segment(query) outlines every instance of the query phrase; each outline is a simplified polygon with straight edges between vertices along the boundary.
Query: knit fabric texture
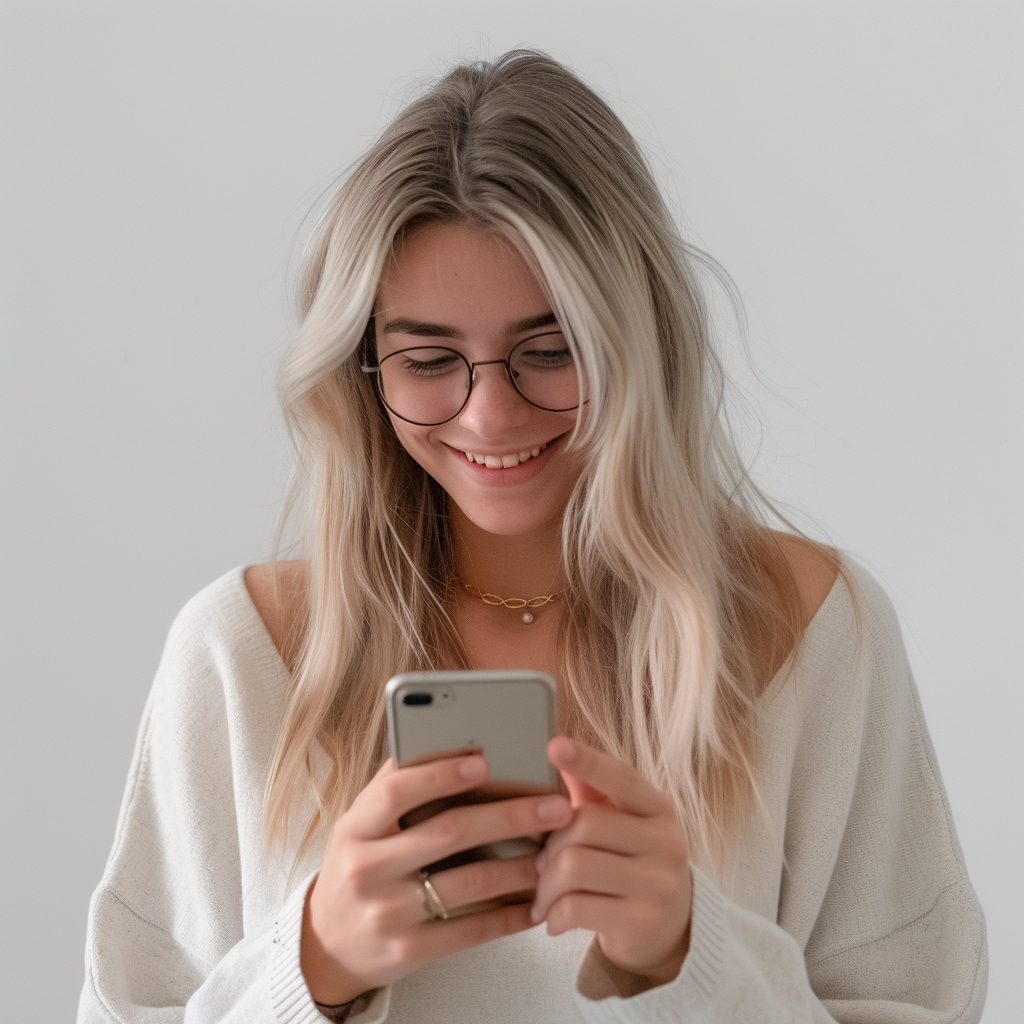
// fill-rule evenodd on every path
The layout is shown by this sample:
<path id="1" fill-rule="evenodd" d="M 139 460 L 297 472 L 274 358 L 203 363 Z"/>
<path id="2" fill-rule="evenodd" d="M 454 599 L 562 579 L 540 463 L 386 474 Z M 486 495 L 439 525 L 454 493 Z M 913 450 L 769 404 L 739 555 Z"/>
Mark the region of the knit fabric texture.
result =
<path id="1" fill-rule="evenodd" d="M 763 1024 L 768 1021 L 861 1024 L 966 1024 L 979 1021 L 988 978 L 984 918 L 968 879 L 893 609 L 881 588 L 861 567 L 846 561 L 852 592 L 841 575 L 809 626 L 796 664 L 784 666 L 759 700 L 761 771 L 766 810 L 723 872 L 694 864 L 690 951 L 676 980 L 634 995 L 624 994 L 588 931 L 548 937 L 543 925 L 435 962 L 394 984 L 367 994 L 355 1005 L 348 1024 L 579 1022 L 590 1024 Z M 263 793 L 292 681 L 245 588 L 243 568 L 234 569 L 202 591 L 183 608 L 171 629 L 142 721 L 108 866 L 91 900 L 79 1024 L 154 1023 L 324 1024 L 302 977 L 298 952 L 304 901 L 320 861 L 316 850 L 295 870 L 264 858 Z"/>

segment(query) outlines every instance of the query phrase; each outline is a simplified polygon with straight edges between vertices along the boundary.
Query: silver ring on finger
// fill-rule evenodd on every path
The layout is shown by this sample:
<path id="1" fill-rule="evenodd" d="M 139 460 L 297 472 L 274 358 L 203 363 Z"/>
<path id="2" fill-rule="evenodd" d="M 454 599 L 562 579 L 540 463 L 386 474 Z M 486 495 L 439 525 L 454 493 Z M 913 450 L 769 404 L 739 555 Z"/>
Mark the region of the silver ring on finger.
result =
<path id="1" fill-rule="evenodd" d="M 430 921 L 447 920 L 449 916 L 448 911 L 425 871 L 421 869 L 418 873 L 417 890 L 420 900 Z"/>

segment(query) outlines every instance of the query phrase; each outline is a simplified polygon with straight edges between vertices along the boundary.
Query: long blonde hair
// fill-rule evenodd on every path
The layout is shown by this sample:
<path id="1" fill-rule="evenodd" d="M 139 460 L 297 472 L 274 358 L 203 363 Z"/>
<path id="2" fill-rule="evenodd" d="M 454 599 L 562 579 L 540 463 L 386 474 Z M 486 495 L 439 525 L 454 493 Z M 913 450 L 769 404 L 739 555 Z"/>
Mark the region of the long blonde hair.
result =
<path id="1" fill-rule="evenodd" d="M 637 766 L 655 784 L 673 794 L 695 856 L 712 864 L 758 793 L 755 709 L 767 669 L 798 644 L 802 626 L 798 591 L 781 549 L 765 525 L 768 507 L 750 481 L 722 419 L 724 373 L 709 336 L 709 317 L 695 269 L 711 263 L 681 240 L 635 141 L 611 109 L 571 72 L 541 53 L 514 50 L 494 62 L 459 65 L 395 118 L 342 184 L 319 224 L 308 253 L 300 295 L 301 326 L 279 373 L 280 396 L 298 458 L 290 509 L 301 499 L 308 518 L 308 568 L 291 695 L 268 784 L 266 810 L 269 841 L 282 840 L 297 823 L 300 856 L 366 784 L 384 756 L 383 683 L 397 671 L 466 664 L 461 644 L 448 614 L 453 563 L 446 495 L 401 447 L 359 362 L 380 279 L 402 233 L 422 221 L 455 221 L 496 233 L 517 247 L 542 281 L 590 389 L 590 405 L 573 438 L 587 462 L 563 518 L 565 602 L 561 639 L 562 729 Z"/>

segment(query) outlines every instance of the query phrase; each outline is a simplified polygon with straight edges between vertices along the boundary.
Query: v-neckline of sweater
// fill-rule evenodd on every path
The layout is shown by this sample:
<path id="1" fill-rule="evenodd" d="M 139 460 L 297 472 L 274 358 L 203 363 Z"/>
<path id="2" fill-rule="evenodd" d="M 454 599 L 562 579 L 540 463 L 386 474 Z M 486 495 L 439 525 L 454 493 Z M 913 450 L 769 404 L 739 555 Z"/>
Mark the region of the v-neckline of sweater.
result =
<path id="1" fill-rule="evenodd" d="M 237 600 L 254 628 L 257 636 L 276 666 L 290 680 L 294 680 L 293 674 L 284 661 L 248 591 L 245 582 L 245 571 L 251 567 L 251 563 L 237 567 L 234 574 Z M 848 568 L 845 563 L 825 598 L 807 625 L 796 653 L 799 661 L 806 656 L 809 647 L 832 614 L 832 606 L 839 600 L 838 592 L 846 587 L 843 570 Z M 794 652 L 791 652 L 762 691 L 757 702 L 767 706 L 776 698 L 779 690 L 794 669 Z"/>

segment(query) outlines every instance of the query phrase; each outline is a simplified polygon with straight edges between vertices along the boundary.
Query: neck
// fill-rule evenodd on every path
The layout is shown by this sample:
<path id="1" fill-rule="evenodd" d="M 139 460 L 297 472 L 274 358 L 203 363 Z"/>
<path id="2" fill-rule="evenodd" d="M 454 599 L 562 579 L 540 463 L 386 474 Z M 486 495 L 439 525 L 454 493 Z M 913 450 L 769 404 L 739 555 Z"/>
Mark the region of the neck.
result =
<path id="1" fill-rule="evenodd" d="M 554 593 L 562 589 L 561 552 L 561 524 L 557 521 L 528 535 L 506 536 L 488 533 L 475 525 L 452 503 L 453 540 L 456 572 L 462 581 L 497 596 L 530 598 Z"/>

